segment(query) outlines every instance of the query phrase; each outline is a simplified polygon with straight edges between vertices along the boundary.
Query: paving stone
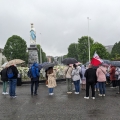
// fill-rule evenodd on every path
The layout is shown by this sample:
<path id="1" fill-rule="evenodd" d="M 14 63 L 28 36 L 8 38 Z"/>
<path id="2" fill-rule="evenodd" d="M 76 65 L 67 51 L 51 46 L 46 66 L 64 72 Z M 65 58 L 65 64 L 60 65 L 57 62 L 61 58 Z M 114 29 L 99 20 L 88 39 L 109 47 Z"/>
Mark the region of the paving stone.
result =
<path id="1" fill-rule="evenodd" d="M 38 90 L 38 95 L 36 96 L 31 96 L 30 91 L 30 84 L 27 85 L 17 86 L 16 90 L 17 96 L 17 98 L 13 99 L 8 95 L 2 95 L 2 85 L 0 85 L 0 94 L 1 92 L 0 99 L 0 120 L 120 120 L 120 95 L 115 93 L 119 90 L 117 89 L 112 89 L 108 87 L 106 87 L 106 96 L 104 97 L 99 97 L 97 91 L 96 95 L 96 99 L 94 100 L 90 98 L 89 100 L 85 100 L 83 97 L 85 96 L 85 91 L 83 90 L 82 89 L 79 95 L 75 95 L 74 92 L 70 95 L 67 95 L 66 91 L 67 87 L 65 82 L 60 82 L 62 83 L 58 83 L 57 87 L 54 90 L 54 95 L 49 97 L 48 93 L 48 89 L 44 84 L 40 84 Z M 91 91 L 90 94 L 91 96 Z"/>

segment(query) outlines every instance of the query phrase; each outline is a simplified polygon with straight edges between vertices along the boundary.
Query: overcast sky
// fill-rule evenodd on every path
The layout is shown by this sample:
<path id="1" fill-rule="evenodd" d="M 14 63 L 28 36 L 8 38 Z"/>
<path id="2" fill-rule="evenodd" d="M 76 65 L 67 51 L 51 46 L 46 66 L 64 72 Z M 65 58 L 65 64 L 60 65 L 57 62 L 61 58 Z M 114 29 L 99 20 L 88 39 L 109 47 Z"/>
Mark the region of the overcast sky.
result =
<path id="1" fill-rule="evenodd" d="M 47 55 L 58 56 L 62 55 L 67 54 L 68 50 L 68 46 L 72 43 L 77 43 L 79 38 L 83 36 L 87 36 L 88 34 L 88 22 L 87 17 L 88 17 L 92 20 L 89 20 L 89 34 L 94 40 L 95 41 L 102 43 L 104 45 L 112 45 L 116 42 L 120 41 L 120 6 L 120 0 L 0 0 L 0 48 L 4 48 L 4 46 L 6 43 L 7 39 L 13 35 L 17 35 L 22 37 L 27 43 L 28 48 L 30 45 L 30 34 L 29 32 L 31 27 L 30 24 L 33 23 L 36 31 L 36 43 L 38 44 L 42 43 L 41 44 L 43 50 Z"/>

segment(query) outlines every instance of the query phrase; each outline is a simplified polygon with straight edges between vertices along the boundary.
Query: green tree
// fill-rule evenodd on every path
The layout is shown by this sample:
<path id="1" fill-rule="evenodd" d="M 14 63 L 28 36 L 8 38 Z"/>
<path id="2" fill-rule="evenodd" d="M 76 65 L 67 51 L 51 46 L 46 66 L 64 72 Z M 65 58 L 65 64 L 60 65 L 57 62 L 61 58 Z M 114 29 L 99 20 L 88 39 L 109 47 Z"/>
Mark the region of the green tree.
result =
<path id="1" fill-rule="evenodd" d="M 8 61 L 14 59 L 21 59 L 27 62 L 25 63 L 28 63 L 28 57 L 27 48 L 26 41 L 19 36 L 15 35 L 11 36 L 13 37 L 8 38 L 7 42 L 6 43 L 4 48 L 3 53 L 7 59 Z"/>
<path id="2" fill-rule="evenodd" d="M 67 55 L 63 55 L 63 59 L 67 58 Z"/>
<path id="3" fill-rule="evenodd" d="M 45 52 L 44 53 L 41 47 L 41 50 L 42 63 L 47 61 L 46 53 Z M 38 60 L 40 64 L 40 48 L 41 46 L 38 44 L 37 43 L 38 55 Z"/>
<path id="4" fill-rule="evenodd" d="M 88 47 L 89 49 L 88 44 L 88 36 L 84 36 L 78 39 L 78 46 L 79 60 L 80 62 L 84 63 L 88 62 L 89 58 L 89 51 Z M 90 44 L 90 49 L 94 41 L 90 36 L 89 38 Z"/>
<path id="5" fill-rule="evenodd" d="M 106 49 L 101 43 L 95 42 L 96 43 L 92 44 L 91 49 L 91 58 L 92 58 L 95 52 L 96 51 L 100 58 L 103 59 L 109 59 L 110 54 L 108 53 Z"/>
<path id="6" fill-rule="evenodd" d="M 68 52 L 67 57 L 71 57 L 74 58 L 78 60 L 78 44 L 77 43 L 74 43 L 70 44 L 68 48 Z"/>
<path id="7" fill-rule="evenodd" d="M 47 62 L 47 60 L 46 53 L 44 52 L 42 52 L 42 62 Z"/>
<path id="8" fill-rule="evenodd" d="M 111 59 L 114 60 L 120 60 L 120 40 L 118 43 L 116 42 L 113 47 L 111 53 Z"/>
<path id="9" fill-rule="evenodd" d="M 37 43 L 38 55 L 38 60 L 40 64 L 40 47 L 42 47 L 38 44 Z M 42 48 L 41 49 L 42 51 Z"/>

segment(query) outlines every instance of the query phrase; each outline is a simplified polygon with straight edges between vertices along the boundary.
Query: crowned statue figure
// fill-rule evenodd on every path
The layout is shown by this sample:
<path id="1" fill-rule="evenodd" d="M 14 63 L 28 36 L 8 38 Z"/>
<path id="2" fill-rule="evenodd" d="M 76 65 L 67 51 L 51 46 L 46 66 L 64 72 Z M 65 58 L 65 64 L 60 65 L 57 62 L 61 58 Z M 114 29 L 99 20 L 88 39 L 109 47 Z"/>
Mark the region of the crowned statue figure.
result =
<path id="1" fill-rule="evenodd" d="M 30 44 L 36 44 L 36 33 L 35 29 L 33 25 L 33 23 L 31 23 L 30 38 Z"/>

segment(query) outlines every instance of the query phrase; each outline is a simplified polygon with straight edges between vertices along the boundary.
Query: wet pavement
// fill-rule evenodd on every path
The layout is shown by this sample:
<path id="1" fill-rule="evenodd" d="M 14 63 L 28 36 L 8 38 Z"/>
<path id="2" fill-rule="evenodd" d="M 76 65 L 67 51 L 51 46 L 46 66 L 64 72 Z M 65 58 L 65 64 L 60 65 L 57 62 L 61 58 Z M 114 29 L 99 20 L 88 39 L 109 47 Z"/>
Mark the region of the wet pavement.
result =
<path id="1" fill-rule="evenodd" d="M 44 84 L 40 84 L 39 87 L 38 92 L 38 96 L 31 96 L 30 93 L 30 84 L 27 85 L 17 86 L 16 92 L 18 97 L 14 99 L 9 97 L 9 95 L 0 95 L 0 120 L 120 120 L 120 94 L 116 94 L 117 90 L 118 92 L 118 88 L 116 89 L 112 89 L 108 87 L 106 89 L 106 97 L 99 97 L 97 92 L 96 95 L 96 99 L 94 100 L 90 98 L 89 100 L 85 100 L 83 97 L 85 96 L 85 92 L 83 89 L 79 95 L 75 95 L 73 92 L 71 95 L 67 95 L 66 92 L 66 83 L 64 82 L 60 82 L 56 88 L 54 89 L 54 93 L 56 93 L 52 96 L 48 96 L 48 89 Z M 2 85 L 0 85 L 0 91 L 2 94 Z"/>

